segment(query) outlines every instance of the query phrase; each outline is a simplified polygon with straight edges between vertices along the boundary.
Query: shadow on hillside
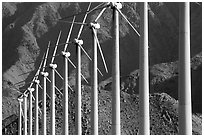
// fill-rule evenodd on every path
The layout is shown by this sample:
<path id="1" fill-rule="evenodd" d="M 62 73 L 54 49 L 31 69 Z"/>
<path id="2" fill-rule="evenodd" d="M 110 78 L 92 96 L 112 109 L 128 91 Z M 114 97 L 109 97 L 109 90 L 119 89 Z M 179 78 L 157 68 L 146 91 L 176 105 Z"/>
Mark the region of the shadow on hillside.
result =
<path id="1" fill-rule="evenodd" d="M 2 63 L 2 72 L 4 72 L 9 69 L 12 65 L 14 65 L 17 60 L 18 60 L 19 56 L 18 54 L 19 54 L 17 49 L 19 46 L 23 36 L 23 31 L 21 27 L 30 20 L 32 16 L 29 15 L 32 15 L 35 9 L 35 7 L 43 3 L 36 3 L 24 2 L 26 3 L 21 3 L 17 4 L 17 10 L 14 15 L 11 16 L 3 19 L 2 22 Z M 6 59 L 9 57 L 9 60 Z"/>
<path id="2" fill-rule="evenodd" d="M 202 74 L 202 67 L 200 66 L 196 71 L 194 70 L 191 71 L 192 75 L 191 80 L 191 89 L 192 105 L 192 109 L 193 113 L 202 113 Z M 152 85 L 150 88 L 151 92 L 156 93 L 160 93 L 164 92 L 168 94 L 172 97 L 178 100 L 178 76 L 177 76 L 166 80 L 160 83 Z"/>

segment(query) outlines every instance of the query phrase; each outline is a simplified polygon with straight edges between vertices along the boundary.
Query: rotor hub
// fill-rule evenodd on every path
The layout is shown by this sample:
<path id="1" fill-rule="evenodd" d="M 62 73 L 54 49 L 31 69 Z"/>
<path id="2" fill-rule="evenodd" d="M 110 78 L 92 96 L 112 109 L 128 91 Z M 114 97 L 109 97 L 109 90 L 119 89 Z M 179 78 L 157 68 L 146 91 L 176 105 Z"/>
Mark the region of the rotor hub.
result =
<path id="1" fill-rule="evenodd" d="M 79 45 L 83 45 L 83 40 L 75 39 L 74 38 L 74 42 Z"/>
<path id="2" fill-rule="evenodd" d="M 67 57 L 67 58 L 71 56 L 70 52 L 65 52 L 63 51 L 61 52 L 63 56 Z"/>

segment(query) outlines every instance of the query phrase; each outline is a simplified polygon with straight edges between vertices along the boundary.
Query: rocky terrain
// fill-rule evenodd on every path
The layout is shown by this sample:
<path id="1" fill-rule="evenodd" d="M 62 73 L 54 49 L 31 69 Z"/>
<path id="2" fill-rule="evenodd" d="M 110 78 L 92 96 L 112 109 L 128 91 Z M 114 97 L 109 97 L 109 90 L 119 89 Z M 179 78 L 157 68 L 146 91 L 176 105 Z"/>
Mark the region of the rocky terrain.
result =
<path id="1" fill-rule="evenodd" d="M 2 80 L 2 122 L 3 120 L 2 130 L 4 134 L 16 134 L 18 108 L 17 97 L 23 89 L 27 87 L 26 82 L 30 81 L 35 73 L 41 60 L 42 56 L 46 49 L 48 41 L 51 40 L 51 53 L 53 52 L 58 33 L 62 29 L 62 37 L 59 42 L 65 42 L 71 24 L 59 22 L 57 20 L 86 10 L 88 3 L 33 3 L 29 2 L 25 3 L 4 3 L 2 5 Z M 178 110 L 177 106 L 178 102 L 178 29 L 179 24 L 178 17 L 178 3 L 149 3 L 149 44 L 150 82 L 151 134 L 178 134 Z M 139 53 L 139 38 L 121 16 L 120 18 L 120 41 L 121 97 L 121 134 L 138 134 L 138 111 Z M 192 91 L 193 117 L 193 134 L 202 134 L 201 130 L 202 116 L 202 28 L 202 3 L 191 3 L 191 53 Z M 101 27 L 98 31 L 98 36 L 108 65 L 109 73 L 105 73 L 105 69 L 103 67 L 101 58 L 99 58 L 99 69 L 104 73 L 103 77 L 99 76 L 99 130 L 100 134 L 109 134 L 111 121 L 110 117 L 111 101 L 111 75 L 112 53 L 112 48 L 110 48 L 112 41 L 111 31 L 112 21 L 112 14 L 111 9 L 107 9 L 103 15 L 99 20 Z M 83 123 L 83 134 L 90 134 L 90 102 L 90 62 L 84 53 L 82 55 L 82 73 L 88 79 L 89 84 L 83 83 L 83 107 L 82 109 L 83 115 L 82 119 Z M 140 18 L 139 14 L 138 3 L 122 3 L 123 7 L 122 11 L 132 23 L 138 31 Z M 91 37 L 89 27 L 84 27 L 81 37 L 84 41 L 83 47 L 91 54 Z M 58 102 L 56 113 L 57 112 L 56 128 L 57 134 L 61 134 L 61 106 Z M 74 134 L 74 104 L 70 99 L 70 134 Z M 69 83 L 73 88 L 75 85 L 75 69 L 70 65 Z M 91 22 L 99 14 L 100 10 L 96 10 L 88 15 L 87 22 Z M 68 49 L 71 53 L 71 58 L 76 65 L 75 55 L 75 47 L 70 44 Z M 62 74 L 62 57 L 57 57 L 55 61 L 58 65 L 58 71 Z M 76 37 L 80 26 L 75 24 L 71 39 Z M 84 14 L 79 14 L 75 21 L 82 22 Z M 57 85 L 60 89 L 62 85 L 61 79 L 57 77 Z M 91 8 L 99 4 L 93 2 Z M 74 98 L 74 93 L 70 92 L 70 96 Z M 70 17 L 65 20 L 71 21 L 73 17 Z M 59 47 L 59 54 L 63 47 Z M 56 100 L 60 102 L 60 95 Z M 49 101 L 48 103 L 48 111 L 49 109 Z M 48 113 L 48 121 L 49 119 L 49 111 Z"/>

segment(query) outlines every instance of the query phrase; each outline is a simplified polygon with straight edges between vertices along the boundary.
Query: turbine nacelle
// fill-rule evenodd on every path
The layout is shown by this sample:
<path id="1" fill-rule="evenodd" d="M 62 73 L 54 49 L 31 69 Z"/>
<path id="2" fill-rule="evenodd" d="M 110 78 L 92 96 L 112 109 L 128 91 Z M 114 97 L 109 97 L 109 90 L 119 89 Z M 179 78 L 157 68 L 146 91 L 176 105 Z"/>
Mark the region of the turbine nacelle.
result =
<path id="1" fill-rule="evenodd" d="M 83 45 L 83 40 L 80 40 L 75 38 L 74 41 L 75 43 L 79 45 Z"/>
<path id="2" fill-rule="evenodd" d="M 110 5 L 112 8 L 114 7 L 120 10 L 121 8 L 122 10 L 122 4 L 119 2 L 111 2 Z"/>
<path id="3" fill-rule="evenodd" d="M 54 69 L 58 68 L 57 67 L 57 64 L 51 64 L 48 66 Z"/>
<path id="4" fill-rule="evenodd" d="M 24 101 L 23 100 L 22 96 L 18 98 L 18 100 L 20 103 Z"/>
<path id="5" fill-rule="evenodd" d="M 61 52 L 63 56 L 67 57 L 67 58 L 71 56 L 70 52 L 67 52 L 63 51 Z"/>
<path id="6" fill-rule="evenodd" d="M 38 80 L 33 81 L 37 84 L 39 84 L 41 82 Z"/>
<path id="7" fill-rule="evenodd" d="M 30 88 L 29 86 L 28 91 L 32 92 L 36 89 L 33 88 Z"/>
<path id="8" fill-rule="evenodd" d="M 98 23 L 90 23 L 90 27 L 95 29 L 99 29 L 100 28 L 100 24 Z"/>
<path id="9" fill-rule="evenodd" d="M 27 98 L 28 96 L 29 95 L 25 92 L 24 94 L 23 92 L 23 97 Z"/>
<path id="10" fill-rule="evenodd" d="M 46 77 L 50 74 L 47 72 L 41 72 L 41 75 L 45 77 Z"/>

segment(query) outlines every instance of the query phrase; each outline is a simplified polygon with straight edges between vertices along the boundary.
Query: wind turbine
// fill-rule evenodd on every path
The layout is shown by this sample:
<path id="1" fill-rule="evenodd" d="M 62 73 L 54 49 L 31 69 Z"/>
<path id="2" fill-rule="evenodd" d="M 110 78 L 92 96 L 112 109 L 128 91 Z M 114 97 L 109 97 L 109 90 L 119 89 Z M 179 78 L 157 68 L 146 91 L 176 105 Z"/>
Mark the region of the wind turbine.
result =
<path id="1" fill-rule="evenodd" d="M 84 25 L 81 25 L 79 32 L 76 39 L 75 38 L 76 46 L 77 60 L 77 64 L 76 85 L 77 89 L 76 96 L 77 96 L 76 103 L 76 112 L 75 112 L 76 114 L 75 119 L 76 133 L 77 135 L 81 135 L 82 134 L 81 125 L 81 74 L 80 76 L 81 72 L 81 46 L 82 48 L 81 44 L 83 44 L 83 41 L 79 40 Z M 82 23 L 85 23 L 87 16 L 87 12 L 85 15 Z M 87 11 L 89 10 L 91 6 L 91 1 L 88 6 Z"/>
<path id="2" fill-rule="evenodd" d="M 45 68 L 48 55 L 50 46 L 50 41 L 49 41 L 47 50 L 45 56 L 45 58 L 43 66 L 41 73 L 41 74 L 43 77 L 43 101 L 42 99 L 43 103 L 42 101 L 43 106 L 43 110 L 42 123 L 42 134 L 45 135 L 46 135 L 46 85 L 47 81 L 46 81 L 48 76 L 48 72 L 45 72 Z"/>
<path id="3" fill-rule="evenodd" d="M 91 74 L 92 78 L 91 76 L 91 85 L 92 89 L 91 96 L 91 134 L 94 135 L 98 135 L 98 84 L 97 67 L 97 40 L 96 42 L 97 37 L 95 36 L 96 30 L 100 28 L 100 25 L 96 23 L 97 24 L 93 24 L 92 22 L 90 29 L 91 28 L 93 40 L 92 47 L 92 57 L 93 59 L 91 67 L 91 72 L 92 70 Z"/>
<path id="4" fill-rule="evenodd" d="M 51 71 L 51 135 L 55 135 L 55 73 L 57 66 L 58 65 L 53 63 L 54 61 L 55 55 L 57 50 L 57 46 L 59 42 L 61 36 L 61 32 L 60 30 L 58 37 L 55 48 L 53 54 L 50 65 L 49 64 Z"/>
<path id="5" fill-rule="evenodd" d="M 37 135 L 39 134 L 39 128 L 38 113 L 38 108 L 39 110 L 38 102 L 39 98 L 38 95 L 39 91 L 38 93 L 38 88 L 40 85 L 40 81 L 38 79 L 38 75 L 39 77 L 40 70 L 42 66 L 43 60 L 45 56 L 45 54 L 44 54 L 39 67 L 34 78 L 36 79 L 34 79 L 35 85 L 35 96 L 36 94 L 35 98 L 36 96 L 35 101 L 35 119 L 34 130 L 34 134 Z"/>
<path id="6" fill-rule="evenodd" d="M 91 122 L 92 128 L 92 133 L 94 134 L 98 134 L 98 113 L 98 105 L 97 107 L 98 102 L 98 98 L 97 77 L 97 70 L 100 70 L 97 67 L 97 49 L 92 52 L 95 53 L 93 57 L 93 62 L 90 56 L 86 52 L 81 45 L 83 44 L 83 41 L 81 40 L 75 39 L 75 41 L 80 47 L 91 61 L 96 65 L 94 67 L 92 64 L 92 90 L 92 103 L 91 103 L 92 108 L 91 110 L 93 120 L 92 118 Z M 105 67 L 106 72 L 108 73 L 108 71 L 106 63 L 104 58 L 103 53 L 98 40 L 97 35 L 95 31 L 96 28 L 100 28 L 100 25 L 94 22 L 95 23 L 85 23 L 86 15 L 82 23 L 78 22 L 74 22 L 74 20 L 73 19 L 72 24 L 76 24 L 81 25 L 81 26 L 78 37 L 78 39 L 82 30 L 82 27 L 85 25 L 90 27 L 92 31 L 93 38 L 95 42 L 94 42 L 97 47 L 98 44 L 99 49 L 103 62 L 103 63 Z M 105 8 L 104 8 L 97 18 L 96 20 L 100 17 Z M 72 22 L 68 22 L 66 23 L 70 23 Z M 79 85 L 78 87 L 80 87 Z M 80 104 L 79 102 L 78 104 Z M 68 41 L 67 42 L 68 44 Z M 93 73 L 94 72 L 96 73 Z"/>
<path id="7" fill-rule="evenodd" d="M 93 43 L 92 50 L 92 57 L 93 59 L 91 69 L 92 67 L 91 72 L 92 70 L 91 77 L 92 75 L 91 80 L 92 91 L 91 94 L 91 132 L 93 135 L 97 135 L 98 133 L 98 84 L 97 67 L 97 47 L 99 47 L 99 50 L 105 67 L 107 74 L 108 72 L 107 66 L 101 48 L 99 41 L 97 37 L 96 31 L 100 28 L 100 25 L 97 23 L 90 23 L 90 27 L 92 32 Z"/>
<path id="8" fill-rule="evenodd" d="M 32 86 L 35 81 L 36 78 L 37 80 L 39 73 L 42 63 L 42 60 L 40 64 L 40 65 L 36 73 L 31 82 L 29 82 L 30 84 L 26 91 L 24 91 L 24 93 L 18 97 L 18 99 L 19 101 L 23 101 L 24 99 L 24 113 L 25 111 L 27 112 L 27 99 L 23 98 L 28 96 L 26 95 L 29 94 L 29 103 L 30 101 L 29 106 L 29 134 L 32 135 L 32 98 L 36 101 L 38 101 L 38 98 L 35 99 L 32 94 L 33 90 L 34 92 L 34 88 L 32 88 Z M 25 122 L 24 127 L 27 127 L 27 118 L 26 120 L 24 119 Z M 39 109 L 38 104 L 36 105 L 35 103 L 36 107 L 36 111 L 37 110 Z M 19 129 L 19 134 L 21 134 L 21 130 L 20 132 L 21 129 Z M 26 112 L 26 116 L 23 118 L 27 117 L 27 113 Z M 27 132 L 24 132 L 24 134 L 27 134 Z M 20 104 L 21 105 L 23 104 L 19 102 Z M 19 110 L 22 111 L 20 110 L 21 108 L 20 106 Z M 21 117 L 21 115 L 18 116 Z M 20 118 L 19 118 L 20 120 L 22 119 Z"/>
<path id="9" fill-rule="evenodd" d="M 66 51 L 68 44 L 65 44 L 64 51 L 62 51 L 62 54 L 64 58 L 63 57 L 64 61 L 64 82 L 63 87 L 64 91 L 63 98 L 63 135 L 68 135 L 69 128 L 67 127 L 69 127 L 68 124 L 68 87 L 67 89 L 68 81 L 68 61 L 72 62 L 71 61 L 69 58 L 70 54 L 71 53 L 67 52 Z M 71 27 L 69 33 L 67 37 L 66 43 L 68 43 L 70 38 L 73 27 L 74 24 L 72 22 Z M 75 21 L 75 17 L 74 15 L 73 22 Z"/>
<path id="10" fill-rule="evenodd" d="M 92 61 L 91 57 L 86 52 L 83 48 L 82 46 L 83 42 L 82 40 L 79 40 L 81 33 L 85 24 L 86 18 L 87 18 L 87 14 L 85 14 L 83 21 L 78 34 L 77 39 L 76 37 L 75 42 L 77 46 L 77 85 L 76 83 L 77 89 L 77 104 L 76 102 L 77 106 L 77 111 L 76 115 L 77 119 L 76 123 L 77 127 L 77 134 L 81 135 L 81 78 L 79 74 L 80 74 L 81 70 L 81 49 L 82 49 L 89 59 Z M 88 11 L 91 5 L 91 3 L 90 3 L 87 10 Z M 97 70 L 100 70 L 97 67 L 96 65 Z M 96 99 L 95 97 L 95 103 L 96 101 L 97 97 Z M 96 60 L 95 64 L 97 62 Z M 95 96 L 97 94 L 96 92 Z M 97 113 L 97 110 L 96 111 Z"/>
<path id="11" fill-rule="evenodd" d="M 119 54 L 119 15 L 117 10 L 116 9 L 122 8 L 122 5 L 119 3 L 110 3 L 112 4 L 111 6 L 113 10 L 113 39 L 114 37 L 113 52 L 112 69 L 112 105 L 112 134 L 115 135 L 120 135 L 120 71 Z"/>
<path id="12" fill-rule="evenodd" d="M 81 75 L 80 77 L 81 69 L 81 49 L 82 49 L 88 58 L 92 61 L 91 57 L 88 54 L 84 49 L 82 46 L 83 44 L 83 40 L 79 39 L 84 26 L 85 25 L 90 25 L 86 23 L 85 23 L 88 13 L 86 13 L 84 17 L 83 22 L 81 23 L 77 22 L 79 23 L 73 21 L 72 24 L 74 23 L 77 24 L 81 25 L 78 35 L 76 39 L 73 40 L 75 40 L 75 44 L 77 47 L 76 46 L 77 56 L 77 85 L 76 83 L 77 89 L 77 101 L 76 106 L 77 104 L 76 110 L 77 108 L 76 113 L 76 118 L 77 116 L 76 123 L 76 131 L 77 133 L 75 134 L 81 134 Z M 87 11 L 89 11 L 91 4 L 91 2 L 88 7 Z M 102 74 L 98 68 L 97 67 L 96 65 L 96 67 L 100 74 L 102 75 Z M 107 69 L 106 70 L 108 73 Z M 68 23 L 70 23 L 69 21 Z"/>
<path id="13" fill-rule="evenodd" d="M 120 10 L 122 8 L 122 4 L 120 3 L 115 2 L 111 2 L 110 1 L 109 6 L 103 8 L 101 12 L 99 14 L 95 20 L 96 22 L 99 18 L 110 5 L 113 10 L 113 27 L 114 31 L 113 35 L 114 39 L 113 53 L 112 70 L 112 76 L 113 80 L 112 89 L 113 89 L 112 93 L 112 134 L 114 134 L 119 135 L 120 133 L 120 82 L 119 57 L 119 14 L 123 15 L 122 16 L 127 22 L 130 26 L 136 33 L 139 37 L 140 35 L 137 31 Z"/>

